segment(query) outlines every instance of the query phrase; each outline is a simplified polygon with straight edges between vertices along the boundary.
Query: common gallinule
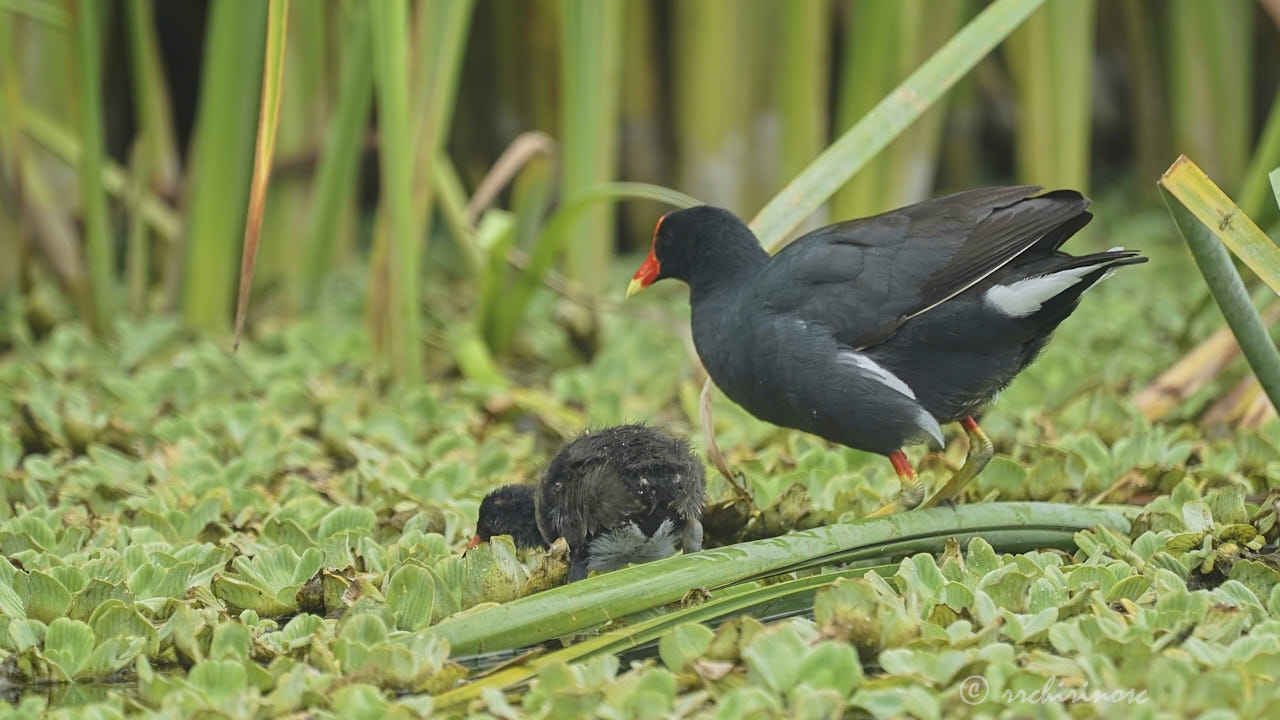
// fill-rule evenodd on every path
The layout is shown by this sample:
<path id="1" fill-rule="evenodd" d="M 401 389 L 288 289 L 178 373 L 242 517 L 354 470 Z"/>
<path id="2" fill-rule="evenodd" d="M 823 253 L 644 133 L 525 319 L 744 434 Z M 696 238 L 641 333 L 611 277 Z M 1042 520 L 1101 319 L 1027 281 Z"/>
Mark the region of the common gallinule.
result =
<path id="1" fill-rule="evenodd" d="M 686 552 L 699 551 L 702 541 L 701 515 L 705 497 L 705 476 L 703 466 L 692 454 L 687 444 L 645 425 L 623 425 L 588 433 L 565 446 L 551 463 L 536 489 L 517 485 L 497 489 L 482 501 L 473 546 L 493 535 L 511 534 L 518 545 L 542 546 L 562 536 L 570 547 L 569 582 L 583 579 L 590 570 L 607 571 L 632 563 L 651 561 L 673 554 L 677 545 Z M 538 539 L 533 542 L 528 526 L 536 520 Z"/>
<path id="2" fill-rule="evenodd" d="M 677 278 L 689 284 L 694 345 L 708 373 L 726 395 L 759 419 L 808 432 L 847 446 L 889 456 L 903 485 L 899 500 L 881 511 L 918 506 L 925 493 L 901 447 L 920 442 L 942 446 L 940 423 L 960 420 L 970 439 L 969 458 L 948 483 L 926 502 L 926 507 L 955 497 L 992 456 L 991 443 L 971 416 L 1035 358 L 1056 326 L 1074 310 L 1081 293 L 1117 266 L 1146 262 L 1144 257 L 1121 248 L 1076 258 L 1057 249 L 1091 219 L 1088 200 L 1076 191 L 1020 186 L 971 190 L 814 230 L 771 257 L 744 223 L 728 211 L 706 205 L 669 213 L 657 222 L 651 252 L 630 283 L 628 297 L 660 279 Z"/>

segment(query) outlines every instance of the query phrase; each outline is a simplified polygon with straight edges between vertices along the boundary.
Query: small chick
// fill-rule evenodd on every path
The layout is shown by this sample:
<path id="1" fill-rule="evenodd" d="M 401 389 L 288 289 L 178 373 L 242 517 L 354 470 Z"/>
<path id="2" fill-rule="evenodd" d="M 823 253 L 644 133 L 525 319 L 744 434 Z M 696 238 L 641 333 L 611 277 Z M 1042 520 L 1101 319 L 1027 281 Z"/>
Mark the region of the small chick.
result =
<path id="1" fill-rule="evenodd" d="M 566 446 L 552 462 L 537 489 L 537 522 L 544 538 L 564 537 L 571 548 L 569 582 L 584 578 L 589 570 L 607 571 L 635 562 L 647 562 L 674 554 L 677 544 L 687 553 L 702 549 L 701 513 L 705 500 L 705 475 L 703 465 L 693 456 L 687 444 L 642 424 L 609 427 L 583 436 Z"/>
<path id="2" fill-rule="evenodd" d="M 564 538 L 570 548 L 569 583 L 586 577 L 589 571 L 609 571 L 630 563 L 647 562 L 672 555 L 678 546 L 686 553 L 701 550 L 702 538 L 701 514 L 705 500 L 705 475 L 702 463 L 693 456 L 687 444 L 644 425 L 623 425 L 588 433 L 562 448 L 535 489 L 525 486 L 507 486 L 494 491 L 482 503 L 473 546 L 493 535 L 511 534 L 519 547 L 546 547 L 550 540 Z M 536 523 L 538 542 L 532 540 L 529 523 Z"/>

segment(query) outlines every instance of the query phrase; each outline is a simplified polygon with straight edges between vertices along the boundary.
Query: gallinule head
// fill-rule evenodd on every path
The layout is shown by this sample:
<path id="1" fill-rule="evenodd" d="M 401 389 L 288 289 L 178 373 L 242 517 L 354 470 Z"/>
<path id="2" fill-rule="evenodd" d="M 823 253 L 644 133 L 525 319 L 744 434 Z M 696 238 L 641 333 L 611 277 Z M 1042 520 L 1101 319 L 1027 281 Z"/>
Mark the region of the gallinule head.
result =
<path id="1" fill-rule="evenodd" d="M 888 455 L 904 485 L 899 507 L 918 506 L 924 492 L 901 448 L 916 442 L 942 445 L 941 423 L 960 420 L 971 440 L 969 462 L 927 505 L 955 496 L 991 455 L 990 443 L 971 416 L 1034 359 L 1052 332 L 1075 308 L 1082 293 L 1114 268 L 1146 261 L 1138 253 L 1120 249 L 1077 257 L 1060 252 L 1058 247 L 1090 221 L 1089 200 L 1071 189 L 1040 193 L 1038 186 L 977 189 L 919 203 L 876 216 L 839 223 L 809 232 L 771 258 L 745 224 L 727 210 L 705 206 L 673 212 L 659 220 L 650 253 L 630 283 L 628 297 L 658 280 L 676 277 L 689 285 L 694 343 L 707 372 L 728 397 L 762 420 L 812 433 L 852 448 Z"/>
<path id="2" fill-rule="evenodd" d="M 607 571 L 632 563 L 654 560 L 671 555 L 678 546 L 686 552 L 699 551 L 702 541 L 701 517 L 705 492 L 704 468 L 685 443 L 645 425 L 623 425 L 588 433 L 566 446 L 551 463 L 537 490 L 537 523 L 545 540 L 563 537 L 570 547 L 569 582 L 584 578 L 589 570 Z"/>
<path id="3" fill-rule="evenodd" d="M 480 504 L 475 535 L 468 546 L 469 549 L 498 535 L 510 535 L 516 547 L 524 549 L 549 547 L 543 538 L 537 524 L 535 508 L 535 488 L 527 485 L 507 485 L 490 492 Z"/>

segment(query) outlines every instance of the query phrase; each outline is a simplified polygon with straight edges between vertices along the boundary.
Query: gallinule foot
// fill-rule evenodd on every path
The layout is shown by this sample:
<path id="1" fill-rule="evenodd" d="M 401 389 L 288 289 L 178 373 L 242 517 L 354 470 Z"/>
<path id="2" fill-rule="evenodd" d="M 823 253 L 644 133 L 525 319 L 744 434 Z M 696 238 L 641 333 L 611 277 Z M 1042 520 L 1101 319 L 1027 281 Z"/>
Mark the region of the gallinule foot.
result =
<path id="1" fill-rule="evenodd" d="M 925 492 L 901 447 L 917 442 L 943 445 L 940 423 L 959 420 L 971 441 L 966 463 L 924 506 L 954 498 L 991 458 L 992 444 L 971 416 L 1035 358 L 1056 326 L 1074 310 L 1081 293 L 1117 266 L 1146 262 L 1138 253 L 1120 248 L 1075 258 L 1057 249 L 1090 220 L 1089 201 L 1078 192 L 1023 186 L 972 190 L 821 228 L 801 237 L 771 258 L 746 225 L 728 211 L 706 205 L 670 213 L 658 221 L 650 254 L 630 282 L 628 297 L 660 279 L 677 278 L 689 284 L 694 343 L 707 372 L 728 397 L 762 420 L 812 433 L 853 448 L 888 455 L 903 485 L 899 500 L 878 512 L 919 506 Z"/>
<path id="2" fill-rule="evenodd" d="M 563 536 L 570 548 L 569 582 L 584 578 L 590 570 L 607 571 L 632 563 L 659 559 L 673 554 L 677 545 L 686 552 L 701 550 L 702 534 L 701 517 L 705 492 L 704 466 L 692 455 L 687 444 L 645 425 L 623 425 L 588 433 L 562 448 L 535 489 L 527 486 L 508 486 L 494 491 L 482 501 L 473 546 L 493 535 L 512 534 L 518 545 L 523 535 L 528 546 L 545 546 L 552 540 Z M 530 541 L 529 524 L 536 520 L 538 541 Z"/>

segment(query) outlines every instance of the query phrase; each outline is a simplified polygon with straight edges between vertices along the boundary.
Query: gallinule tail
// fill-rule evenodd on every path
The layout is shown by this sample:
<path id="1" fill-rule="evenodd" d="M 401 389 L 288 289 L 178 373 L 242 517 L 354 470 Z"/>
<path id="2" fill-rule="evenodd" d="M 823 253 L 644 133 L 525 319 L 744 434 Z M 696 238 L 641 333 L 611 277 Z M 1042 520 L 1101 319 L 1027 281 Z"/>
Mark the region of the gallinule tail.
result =
<path id="1" fill-rule="evenodd" d="M 702 534 L 701 517 L 705 492 L 704 468 L 684 443 L 645 425 L 627 425 L 607 428 L 584 435 L 560 450 L 536 488 L 511 485 L 493 492 L 482 502 L 473 546 L 495 534 L 511 534 L 519 545 L 521 536 L 530 539 L 529 524 L 536 521 L 539 547 L 563 536 L 570 548 L 569 582 L 585 578 L 589 570 L 608 571 L 630 563 L 645 562 L 672 555 L 678 546 L 686 552 L 701 550 Z"/>
<path id="2" fill-rule="evenodd" d="M 1073 190 L 1059 190 L 1037 195 L 1041 187 L 1023 186 L 972 190 L 821 228 L 801 237 L 771 258 L 746 225 L 728 211 L 706 205 L 669 213 L 658 222 L 650 254 L 630 282 L 628 297 L 659 279 L 676 278 L 689 284 L 694 343 L 706 370 L 726 395 L 758 418 L 890 458 L 903 486 L 898 501 L 877 512 L 918 507 L 925 492 L 901 448 L 912 443 L 943 444 L 940 423 L 959 420 L 971 441 L 966 463 L 924 506 L 955 498 L 991 457 L 991 443 L 971 416 L 1035 358 L 1055 328 L 1075 309 L 1081 293 L 1118 266 L 1146 262 L 1138 253 L 1120 248 L 1075 258 L 1058 250 L 1065 241 L 1090 221 L 1089 200 Z"/>

